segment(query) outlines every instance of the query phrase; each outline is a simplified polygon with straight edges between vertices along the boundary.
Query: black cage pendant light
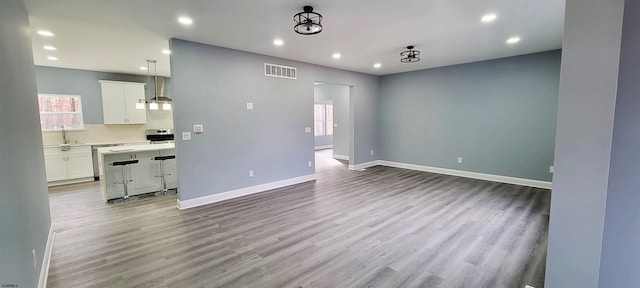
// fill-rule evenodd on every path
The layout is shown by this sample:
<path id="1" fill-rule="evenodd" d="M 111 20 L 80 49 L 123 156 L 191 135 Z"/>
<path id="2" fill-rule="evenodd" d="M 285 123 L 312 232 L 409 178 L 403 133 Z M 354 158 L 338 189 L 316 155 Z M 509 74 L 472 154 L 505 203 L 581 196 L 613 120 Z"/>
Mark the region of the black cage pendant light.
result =
<path id="1" fill-rule="evenodd" d="M 322 15 L 313 11 L 313 6 L 303 6 L 303 12 L 297 13 L 294 17 L 295 26 L 294 27 L 294 31 L 300 34 L 305 35 L 310 35 L 317 34 L 321 32 L 323 28 L 321 24 L 322 19 Z"/>
<path id="2" fill-rule="evenodd" d="M 420 61 L 419 55 L 421 51 L 413 50 L 414 46 L 407 46 L 407 50 L 401 52 L 400 54 L 401 58 L 400 61 L 404 63 L 411 63 Z"/>

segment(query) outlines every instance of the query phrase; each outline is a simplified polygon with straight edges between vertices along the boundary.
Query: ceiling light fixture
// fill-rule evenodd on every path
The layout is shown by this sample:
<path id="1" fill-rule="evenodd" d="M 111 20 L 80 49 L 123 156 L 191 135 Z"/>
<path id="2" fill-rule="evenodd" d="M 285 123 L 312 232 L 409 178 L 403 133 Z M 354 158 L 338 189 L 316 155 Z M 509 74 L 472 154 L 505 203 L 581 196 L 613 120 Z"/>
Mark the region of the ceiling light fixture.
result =
<path id="1" fill-rule="evenodd" d="M 341 58 L 341 54 L 339 53 L 335 53 L 331 56 L 335 59 L 339 59 Z"/>
<path id="2" fill-rule="evenodd" d="M 52 37 L 55 35 L 51 32 L 46 30 L 39 30 L 37 33 L 42 36 L 48 37 Z"/>
<path id="3" fill-rule="evenodd" d="M 182 16 L 184 17 L 178 17 L 178 22 L 184 25 L 190 25 L 194 22 L 193 21 L 191 18 L 187 17 Z"/>
<path id="4" fill-rule="evenodd" d="M 48 45 L 44 45 L 46 46 L 43 46 L 43 49 L 51 51 L 56 51 L 57 49 L 56 47 Z"/>
<path id="5" fill-rule="evenodd" d="M 285 42 L 281 39 L 275 39 L 273 42 L 274 45 L 278 46 L 282 46 L 284 43 Z"/>
<path id="6" fill-rule="evenodd" d="M 372 66 L 375 68 L 380 68 L 381 66 L 381 64 L 380 63 L 376 63 Z"/>
<path id="7" fill-rule="evenodd" d="M 55 61 L 60 60 L 56 57 L 52 56 L 48 56 L 47 59 L 50 60 Z"/>
<path id="8" fill-rule="evenodd" d="M 485 23 L 489 23 L 494 21 L 497 17 L 497 15 L 495 14 L 486 14 L 481 18 L 481 22 Z"/>
<path id="9" fill-rule="evenodd" d="M 168 55 L 172 54 L 171 53 L 171 51 L 167 49 L 162 50 L 162 53 Z"/>
<path id="10" fill-rule="evenodd" d="M 296 33 L 304 35 L 310 35 L 317 34 L 321 32 L 323 28 L 321 24 L 322 19 L 322 15 L 313 11 L 313 6 L 303 6 L 303 12 L 296 13 L 293 18 L 295 23 L 294 30 Z"/>
<path id="11" fill-rule="evenodd" d="M 419 55 L 421 51 L 413 50 L 414 46 L 407 46 L 407 50 L 400 52 L 401 59 L 399 60 L 403 63 L 411 63 L 420 61 Z"/>
<path id="12" fill-rule="evenodd" d="M 506 43 L 509 44 L 514 44 L 519 42 L 520 40 L 520 38 L 518 37 L 512 37 L 508 39 L 507 39 Z"/>

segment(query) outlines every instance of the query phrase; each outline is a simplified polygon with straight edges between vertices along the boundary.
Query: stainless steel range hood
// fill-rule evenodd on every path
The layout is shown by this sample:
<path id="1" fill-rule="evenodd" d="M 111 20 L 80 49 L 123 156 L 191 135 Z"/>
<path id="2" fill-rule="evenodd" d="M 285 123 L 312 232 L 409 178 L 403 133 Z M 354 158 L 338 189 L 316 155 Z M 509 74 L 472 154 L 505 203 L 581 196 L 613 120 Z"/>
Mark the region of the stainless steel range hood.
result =
<path id="1" fill-rule="evenodd" d="M 162 110 L 172 110 L 171 106 L 172 99 L 165 95 L 166 90 L 165 87 L 165 77 L 159 76 L 157 75 L 156 66 L 156 60 L 147 60 L 148 70 L 148 84 L 150 97 L 146 102 L 149 106 L 149 110 L 158 110 L 160 104 L 162 104 Z M 151 81 L 151 65 L 153 64 L 154 75 L 153 76 L 153 87 Z"/>
<path id="2" fill-rule="evenodd" d="M 166 89 L 165 88 L 166 77 L 154 75 L 155 89 L 155 96 L 153 99 L 157 101 L 171 102 L 173 100 L 172 99 L 166 96 L 165 93 Z"/>

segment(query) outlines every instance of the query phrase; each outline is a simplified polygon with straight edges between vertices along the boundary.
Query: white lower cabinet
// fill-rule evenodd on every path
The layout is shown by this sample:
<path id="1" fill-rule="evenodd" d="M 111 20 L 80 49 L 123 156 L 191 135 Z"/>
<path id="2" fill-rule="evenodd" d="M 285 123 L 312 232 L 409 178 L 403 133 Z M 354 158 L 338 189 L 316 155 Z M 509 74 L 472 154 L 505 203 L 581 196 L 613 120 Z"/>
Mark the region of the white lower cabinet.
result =
<path id="1" fill-rule="evenodd" d="M 125 153 L 104 155 L 104 176 L 106 195 L 106 200 L 120 198 L 124 196 L 124 188 L 122 182 L 122 166 L 112 166 L 111 163 L 119 161 L 138 159 L 138 163 L 132 164 L 126 166 L 128 180 L 132 180 L 127 185 L 129 196 L 143 194 L 162 190 L 162 185 L 160 176 L 160 161 L 153 160 L 154 157 L 162 155 L 159 150 L 147 151 L 131 153 Z M 175 176 L 175 160 L 170 160 L 166 162 L 167 170 L 172 171 Z M 171 189 L 177 187 L 177 182 L 174 178 L 173 183 L 167 186 Z M 162 151 L 164 156 L 166 151 Z"/>
<path id="2" fill-rule="evenodd" d="M 56 181 L 61 184 L 70 183 L 76 180 L 91 177 L 87 180 L 93 180 L 93 171 L 91 147 L 89 146 L 71 146 L 69 150 L 63 151 L 58 147 L 48 147 L 44 148 L 45 164 L 47 179 L 50 185 L 55 184 Z"/>

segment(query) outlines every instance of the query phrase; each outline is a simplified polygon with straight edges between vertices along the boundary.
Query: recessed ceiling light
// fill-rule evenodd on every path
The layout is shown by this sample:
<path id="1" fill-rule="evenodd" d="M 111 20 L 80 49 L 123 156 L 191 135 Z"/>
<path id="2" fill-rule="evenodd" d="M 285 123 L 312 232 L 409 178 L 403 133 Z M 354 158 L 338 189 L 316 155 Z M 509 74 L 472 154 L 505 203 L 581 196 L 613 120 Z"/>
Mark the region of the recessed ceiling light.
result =
<path id="1" fill-rule="evenodd" d="M 148 70 L 148 68 L 143 66 L 140 66 L 139 69 L 142 70 Z"/>
<path id="2" fill-rule="evenodd" d="M 278 46 L 282 46 L 284 43 L 285 42 L 281 39 L 275 39 L 273 42 L 274 45 Z"/>
<path id="3" fill-rule="evenodd" d="M 482 22 L 485 23 L 493 22 L 497 17 L 497 15 L 495 14 L 485 14 L 481 19 Z"/>
<path id="4" fill-rule="evenodd" d="M 167 55 L 171 54 L 171 51 L 167 49 L 166 49 L 162 50 L 163 55 L 164 54 L 168 54 Z"/>
<path id="5" fill-rule="evenodd" d="M 52 56 L 48 56 L 47 59 L 49 60 L 56 61 L 59 59 L 56 57 Z"/>
<path id="6" fill-rule="evenodd" d="M 341 54 L 339 53 L 335 53 L 331 56 L 335 59 L 337 59 L 341 58 Z"/>
<path id="7" fill-rule="evenodd" d="M 381 64 L 380 63 L 376 63 L 372 66 L 375 68 L 380 68 L 381 66 Z"/>
<path id="8" fill-rule="evenodd" d="M 44 45 L 46 46 L 43 46 L 43 49 L 51 51 L 56 51 L 57 49 L 56 47 L 48 45 Z"/>
<path id="9" fill-rule="evenodd" d="M 193 22 L 191 18 L 187 17 L 182 16 L 184 17 L 178 17 L 178 22 L 184 25 L 191 25 Z"/>
<path id="10" fill-rule="evenodd" d="M 37 33 L 42 36 L 51 37 L 55 35 L 51 32 L 46 30 L 39 30 Z"/>
<path id="11" fill-rule="evenodd" d="M 519 42 L 520 40 L 520 38 L 518 37 L 512 37 L 508 39 L 507 39 L 506 43 L 510 44 L 514 44 Z"/>

